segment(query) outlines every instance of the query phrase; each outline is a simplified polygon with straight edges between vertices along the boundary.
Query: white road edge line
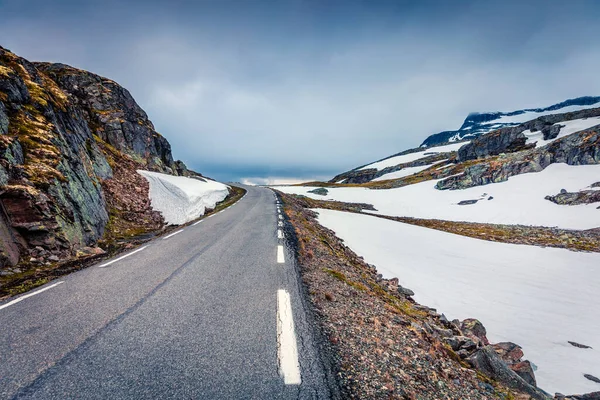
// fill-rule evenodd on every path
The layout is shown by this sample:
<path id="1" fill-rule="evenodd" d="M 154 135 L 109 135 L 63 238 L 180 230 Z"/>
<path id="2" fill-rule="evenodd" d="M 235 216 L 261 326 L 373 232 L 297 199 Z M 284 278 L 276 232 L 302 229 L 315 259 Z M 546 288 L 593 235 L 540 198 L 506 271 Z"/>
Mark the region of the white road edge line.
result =
<path id="1" fill-rule="evenodd" d="M 112 264 L 130 256 L 143 250 L 149 246 L 147 245 L 146 245 L 132 252 L 120 257 L 116 259 L 106 263 L 99 266 L 99 268 L 103 268 L 108 266 Z"/>
<path id="2" fill-rule="evenodd" d="M 202 222 L 204 220 L 200 220 L 198 221 L 191 225 L 194 226 L 195 226 Z"/>
<path id="3" fill-rule="evenodd" d="M 279 289 L 277 293 L 277 329 L 278 349 L 279 371 L 286 385 L 299 385 L 301 382 L 301 376 L 298 355 L 297 343 L 291 306 L 290 295 L 286 290 Z"/>
<path id="4" fill-rule="evenodd" d="M 281 215 L 279 215 L 279 219 L 282 220 L 283 218 L 283 216 Z"/>
<path id="5" fill-rule="evenodd" d="M 278 224 L 278 226 L 283 226 L 283 222 L 281 221 L 279 221 Z"/>
<path id="6" fill-rule="evenodd" d="M 278 245 L 277 252 L 277 263 L 281 264 L 286 262 L 285 261 L 284 254 L 284 250 L 282 245 Z"/>
<path id="7" fill-rule="evenodd" d="M 283 239 L 284 237 L 283 233 L 281 229 L 278 229 L 277 232 L 278 239 Z"/>
<path id="8" fill-rule="evenodd" d="M 0 306 L 0 310 L 20 302 L 25 299 L 41 293 L 52 288 L 64 283 L 64 281 L 60 281 L 51 285 L 31 293 L 22 296 L 5 304 Z"/>
<path id="9" fill-rule="evenodd" d="M 184 231 L 184 229 L 182 229 L 180 230 L 175 232 L 171 234 L 164 237 L 163 240 L 169 239 L 171 237 L 180 233 Z"/>

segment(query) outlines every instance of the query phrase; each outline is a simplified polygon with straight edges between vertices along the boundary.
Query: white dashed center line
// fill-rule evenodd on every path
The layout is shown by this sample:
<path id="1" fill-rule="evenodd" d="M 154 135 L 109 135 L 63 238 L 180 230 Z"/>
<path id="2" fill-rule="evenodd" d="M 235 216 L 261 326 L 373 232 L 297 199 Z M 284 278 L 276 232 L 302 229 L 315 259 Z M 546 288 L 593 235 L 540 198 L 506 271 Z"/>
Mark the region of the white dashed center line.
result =
<path id="1" fill-rule="evenodd" d="M 0 306 L 0 310 L 20 302 L 25 299 L 41 293 L 59 285 L 65 282 L 61 281 L 31 293 L 22 296 L 5 304 Z"/>
<path id="2" fill-rule="evenodd" d="M 103 268 L 108 266 L 114 263 L 124 259 L 130 256 L 143 250 L 149 246 L 147 245 L 120 257 L 116 259 L 106 263 L 99 266 L 99 268 Z"/>
<path id="3" fill-rule="evenodd" d="M 292 312 L 290 297 L 289 293 L 285 290 L 280 289 L 277 293 L 277 330 L 278 348 L 279 370 L 280 374 L 283 378 L 285 384 L 290 385 L 299 385 L 301 382 L 301 376 L 298 358 L 298 353 L 294 323 Z"/>
<path id="4" fill-rule="evenodd" d="M 279 264 L 285 263 L 284 252 L 284 250 L 282 245 L 278 245 L 277 250 L 277 263 L 281 263 Z"/>
<path id="5" fill-rule="evenodd" d="M 175 232 L 163 238 L 163 240 L 166 240 L 173 236 L 178 234 L 184 231 L 184 229 L 182 229 L 180 230 Z"/>
<path id="6" fill-rule="evenodd" d="M 202 222 L 204 220 L 200 220 L 198 221 L 191 225 L 194 226 L 195 226 Z"/>

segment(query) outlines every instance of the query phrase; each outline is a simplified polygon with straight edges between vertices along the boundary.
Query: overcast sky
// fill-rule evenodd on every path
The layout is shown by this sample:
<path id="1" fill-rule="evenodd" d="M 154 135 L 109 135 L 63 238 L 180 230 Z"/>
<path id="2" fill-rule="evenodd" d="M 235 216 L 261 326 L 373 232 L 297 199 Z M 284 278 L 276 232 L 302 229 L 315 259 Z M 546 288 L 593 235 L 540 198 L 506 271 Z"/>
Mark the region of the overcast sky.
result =
<path id="1" fill-rule="evenodd" d="M 354 167 L 418 145 L 427 135 L 443 130 L 457 129 L 470 111 L 510 110 L 547 105 L 582 95 L 600 95 L 600 2 L 594 1 L 399 1 L 254 0 L 234 1 L 44 1 L 0 0 L 0 45 L 30 60 L 62 62 L 109 77 L 128 88 L 159 130 L 172 144 L 174 156 L 201 173 L 223 180 L 291 178 L 327 178 Z"/>

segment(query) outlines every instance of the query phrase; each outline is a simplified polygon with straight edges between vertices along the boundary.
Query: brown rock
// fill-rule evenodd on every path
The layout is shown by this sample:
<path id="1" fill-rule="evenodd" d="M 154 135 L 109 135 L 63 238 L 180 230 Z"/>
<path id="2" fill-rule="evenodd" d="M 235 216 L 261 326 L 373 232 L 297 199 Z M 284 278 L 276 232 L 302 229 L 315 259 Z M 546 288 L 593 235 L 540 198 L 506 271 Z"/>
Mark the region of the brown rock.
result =
<path id="1" fill-rule="evenodd" d="M 482 323 L 476 319 L 470 318 L 462 321 L 460 326 L 461 330 L 465 335 L 477 338 L 481 340 L 484 345 L 488 345 L 489 341 L 486 336 L 486 330 Z"/>
<path id="2" fill-rule="evenodd" d="M 494 350 L 500 357 L 504 361 L 508 364 L 511 365 L 519 363 L 524 354 L 521 347 L 514 343 L 510 342 L 503 342 L 499 343 L 490 345 Z"/>

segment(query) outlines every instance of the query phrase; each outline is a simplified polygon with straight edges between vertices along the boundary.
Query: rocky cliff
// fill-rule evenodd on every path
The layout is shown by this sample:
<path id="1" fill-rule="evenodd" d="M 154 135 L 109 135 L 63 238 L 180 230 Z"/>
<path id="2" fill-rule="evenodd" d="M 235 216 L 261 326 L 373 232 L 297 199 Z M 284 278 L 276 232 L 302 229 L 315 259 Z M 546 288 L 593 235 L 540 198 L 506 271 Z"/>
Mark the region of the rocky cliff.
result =
<path id="1" fill-rule="evenodd" d="M 11 273 L 6 269 L 19 263 L 43 264 L 72 256 L 83 249 L 96 246 L 99 240 L 146 232 L 163 226 L 162 217 L 151 210 L 148 198 L 148 185 L 144 178 L 135 173 L 135 169 L 145 169 L 179 175 L 193 175 L 182 162 L 173 160 L 169 142 L 156 131 L 147 116 L 126 89 L 109 79 L 62 64 L 32 63 L 0 47 L 0 272 Z"/>

